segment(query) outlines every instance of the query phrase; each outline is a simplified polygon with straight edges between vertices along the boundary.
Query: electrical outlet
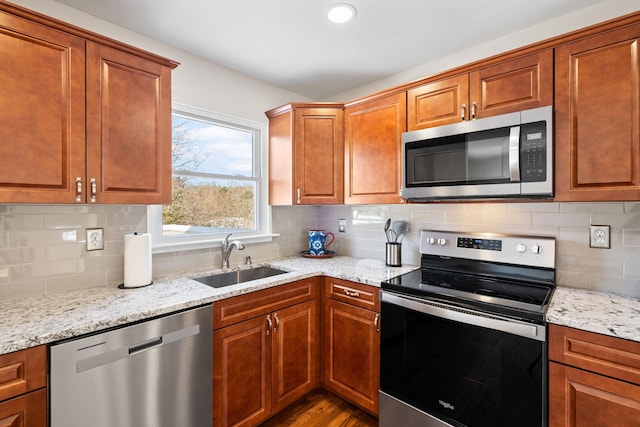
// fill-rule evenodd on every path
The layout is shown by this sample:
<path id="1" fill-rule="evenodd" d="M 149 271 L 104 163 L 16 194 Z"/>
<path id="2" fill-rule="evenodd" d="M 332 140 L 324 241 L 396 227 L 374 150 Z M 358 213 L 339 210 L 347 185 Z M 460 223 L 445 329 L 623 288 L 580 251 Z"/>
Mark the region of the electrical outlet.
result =
<path id="1" fill-rule="evenodd" d="M 86 229 L 86 251 L 100 250 L 104 250 L 104 232 L 103 228 L 95 228 L 91 229 Z"/>
<path id="2" fill-rule="evenodd" d="M 610 248 L 610 225 L 590 225 L 590 247 L 595 248 Z"/>
<path id="3" fill-rule="evenodd" d="M 343 233 L 347 230 L 345 230 L 346 224 L 346 219 L 339 219 L 339 226 L 338 231 Z"/>

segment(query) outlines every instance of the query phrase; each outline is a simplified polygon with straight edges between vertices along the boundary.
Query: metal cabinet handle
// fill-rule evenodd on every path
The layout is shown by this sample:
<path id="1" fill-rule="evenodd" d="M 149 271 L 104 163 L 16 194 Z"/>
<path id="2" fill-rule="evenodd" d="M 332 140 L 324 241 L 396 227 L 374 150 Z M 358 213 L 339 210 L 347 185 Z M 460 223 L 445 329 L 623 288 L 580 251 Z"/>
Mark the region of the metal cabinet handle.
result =
<path id="1" fill-rule="evenodd" d="M 462 104 L 461 109 L 461 120 L 464 121 L 465 121 L 466 115 L 466 104 Z"/>
<path id="2" fill-rule="evenodd" d="M 266 334 L 269 335 L 271 334 L 272 324 L 271 315 L 267 315 L 267 329 Z"/>
<path id="3" fill-rule="evenodd" d="M 96 178 L 91 178 L 90 182 L 91 186 L 91 202 L 94 203 L 96 202 L 97 188 Z"/>
<path id="4" fill-rule="evenodd" d="M 278 317 L 277 313 L 274 313 L 275 325 L 275 327 L 273 332 L 276 333 L 279 327 L 280 323 L 280 321 Z"/>
<path id="5" fill-rule="evenodd" d="M 359 292 L 350 292 L 349 290 L 345 289 L 344 291 L 345 295 L 350 296 L 348 297 L 353 297 L 357 298 L 361 296 L 360 295 Z"/>
<path id="6" fill-rule="evenodd" d="M 380 314 L 378 313 L 376 313 L 374 320 L 374 325 L 376 332 L 380 332 Z"/>
<path id="7" fill-rule="evenodd" d="M 301 191 L 299 187 L 297 190 L 297 204 L 300 204 L 301 202 Z"/>
<path id="8" fill-rule="evenodd" d="M 472 102 L 471 111 L 471 120 L 475 120 L 476 118 L 476 110 L 477 104 L 474 100 L 474 102 Z"/>
<path id="9" fill-rule="evenodd" d="M 76 177 L 76 202 L 82 202 L 82 186 L 83 188 L 82 182 L 82 178 L 80 177 Z"/>

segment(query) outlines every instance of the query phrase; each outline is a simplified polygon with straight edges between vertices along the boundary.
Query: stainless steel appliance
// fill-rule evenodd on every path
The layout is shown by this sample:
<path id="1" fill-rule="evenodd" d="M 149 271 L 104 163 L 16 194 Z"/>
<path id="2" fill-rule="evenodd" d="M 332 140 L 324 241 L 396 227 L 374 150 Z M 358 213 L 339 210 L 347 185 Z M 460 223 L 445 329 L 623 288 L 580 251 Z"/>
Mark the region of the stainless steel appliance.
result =
<path id="1" fill-rule="evenodd" d="M 555 287 L 555 238 L 463 233 L 421 231 L 421 269 L 381 282 L 381 311 L 380 427 L 444 427 L 542 427 L 547 426 L 547 354 L 545 313 Z"/>
<path id="2" fill-rule="evenodd" d="M 516 197 L 551 197 L 553 193 L 553 181 L 552 106 L 518 112 L 404 133 L 403 137 L 403 185 L 401 196 L 410 200 L 458 199 Z"/>
<path id="3" fill-rule="evenodd" d="M 212 309 L 209 305 L 202 307 L 75 339 L 69 340 L 50 346 L 49 414 L 51 427 L 114 427 L 141 427 L 212 426 Z"/>

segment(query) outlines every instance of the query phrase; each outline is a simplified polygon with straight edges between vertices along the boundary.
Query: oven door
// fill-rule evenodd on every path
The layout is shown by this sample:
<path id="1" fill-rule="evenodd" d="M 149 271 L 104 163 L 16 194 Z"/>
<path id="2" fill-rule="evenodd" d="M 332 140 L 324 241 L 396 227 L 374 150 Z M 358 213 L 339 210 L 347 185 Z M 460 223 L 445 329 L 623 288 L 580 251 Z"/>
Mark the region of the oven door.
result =
<path id="1" fill-rule="evenodd" d="M 546 331 L 544 326 L 515 321 L 431 302 L 382 290 L 381 314 L 380 427 L 397 427 L 401 419 L 403 427 L 419 426 L 512 427 L 542 427 L 547 425 L 546 404 Z"/>

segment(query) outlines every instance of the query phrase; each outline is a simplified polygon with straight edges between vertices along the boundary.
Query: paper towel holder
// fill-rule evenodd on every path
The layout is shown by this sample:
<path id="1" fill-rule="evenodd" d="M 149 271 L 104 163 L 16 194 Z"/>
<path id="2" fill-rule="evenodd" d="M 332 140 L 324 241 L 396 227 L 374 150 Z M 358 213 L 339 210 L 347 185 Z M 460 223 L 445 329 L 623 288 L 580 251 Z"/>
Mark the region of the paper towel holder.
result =
<path id="1" fill-rule="evenodd" d="M 124 283 L 118 285 L 117 287 L 120 289 L 137 289 L 146 287 L 151 285 L 155 282 L 151 281 L 150 283 L 145 285 L 139 286 L 130 286 L 128 287 L 124 285 Z"/>

